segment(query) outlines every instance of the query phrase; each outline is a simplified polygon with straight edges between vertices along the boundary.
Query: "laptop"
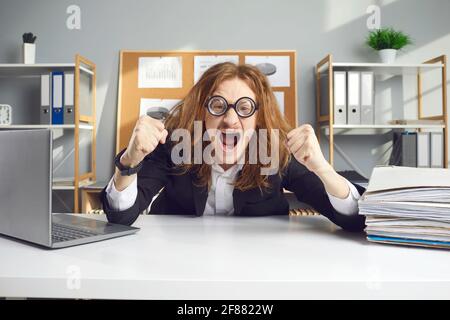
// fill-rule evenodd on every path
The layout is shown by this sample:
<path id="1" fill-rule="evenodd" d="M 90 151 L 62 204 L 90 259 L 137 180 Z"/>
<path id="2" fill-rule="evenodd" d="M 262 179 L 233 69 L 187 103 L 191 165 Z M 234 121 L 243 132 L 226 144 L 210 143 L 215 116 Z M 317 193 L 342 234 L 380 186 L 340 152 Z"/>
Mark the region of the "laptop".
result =
<path id="1" fill-rule="evenodd" d="M 0 154 L 0 234 L 19 239 L 49 248 L 61 248 L 99 241 L 131 234 L 137 232 L 139 228 L 132 227 L 86 218 L 81 215 L 59 214 L 52 214 L 52 197 L 53 135 L 51 129 L 40 129 L 36 130 L 10 130 L 0 131 L 0 145 L 2 150 Z"/>

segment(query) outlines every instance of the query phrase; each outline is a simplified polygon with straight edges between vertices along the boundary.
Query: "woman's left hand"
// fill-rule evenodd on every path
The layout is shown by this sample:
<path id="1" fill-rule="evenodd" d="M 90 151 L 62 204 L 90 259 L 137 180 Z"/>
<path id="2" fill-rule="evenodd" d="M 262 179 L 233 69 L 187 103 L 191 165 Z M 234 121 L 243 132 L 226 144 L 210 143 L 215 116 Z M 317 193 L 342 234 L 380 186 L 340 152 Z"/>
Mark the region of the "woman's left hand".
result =
<path id="1" fill-rule="evenodd" d="M 307 169 L 315 173 L 320 178 L 324 185 L 327 192 L 332 195 L 339 198 L 344 199 L 348 197 L 350 190 L 345 179 L 337 173 L 329 163 L 325 159 L 321 151 L 319 143 L 311 125 L 306 124 L 290 131 L 287 136 L 288 140 L 287 142 L 289 150 L 300 163 L 306 166 Z"/>
<path id="2" fill-rule="evenodd" d="M 315 173 L 318 173 L 325 169 L 330 169 L 330 165 L 323 156 L 320 146 L 312 126 L 308 124 L 305 124 L 290 131 L 287 135 L 288 140 L 287 143 L 289 149 L 298 162 L 306 166 L 307 169 Z"/>

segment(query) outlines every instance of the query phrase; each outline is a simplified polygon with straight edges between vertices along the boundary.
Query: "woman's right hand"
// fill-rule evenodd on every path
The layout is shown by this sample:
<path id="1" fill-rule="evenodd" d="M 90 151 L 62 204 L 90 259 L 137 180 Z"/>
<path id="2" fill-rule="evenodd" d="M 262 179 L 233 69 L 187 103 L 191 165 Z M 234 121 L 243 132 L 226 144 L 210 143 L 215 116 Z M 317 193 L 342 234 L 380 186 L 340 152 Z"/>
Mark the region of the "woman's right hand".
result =
<path id="1" fill-rule="evenodd" d="M 127 148 L 120 160 L 121 164 L 128 167 L 135 167 L 149 154 L 157 147 L 159 143 L 165 144 L 168 133 L 164 125 L 160 120 L 154 119 L 146 115 L 142 115 L 137 121 Z"/>

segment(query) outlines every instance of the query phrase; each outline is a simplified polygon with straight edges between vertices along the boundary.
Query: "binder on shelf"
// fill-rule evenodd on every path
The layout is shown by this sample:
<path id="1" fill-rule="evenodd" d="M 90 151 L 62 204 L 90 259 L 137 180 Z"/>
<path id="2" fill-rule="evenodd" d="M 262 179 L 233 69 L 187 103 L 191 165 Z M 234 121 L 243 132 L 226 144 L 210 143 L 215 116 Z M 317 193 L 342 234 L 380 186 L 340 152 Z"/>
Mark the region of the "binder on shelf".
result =
<path id="1" fill-rule="evenodd" d="M 430 161 L 431 163 L 431 167 L 436 168 L 442 168 L 444 167 L 443 158 L 444 160 L 443 147 L 443 133 L 441 132 L 431 132 L 430 135 L 430 149 L 431 157 Z"/>
<path id="2" fill-rule="evenodd" d="M 415 132 L 402 132 L 401 137 L 402 145 L 401 162 L 401 166 L 413 167 L 417 167 L 417 133 Z"/>
<path id="3" fill-rule="evenodd" d="M 418 140 L 418 135 L 414 132 L 409 132 L 393 131 L 393 144 L 392 153 L 390 157 L 389 164 L 390 165 L 398 166 L 417 167 L 417 158 L 418 146 L 417 148 Z"/>
<path id="4" fill-rule="evenodd" d="M 334 71 L 333 77 L 334 77 L 333 81 L 334 87 L 334 100 L 333 98 L 334 104 L 333 108 L 334 118 L 334 124 L 347 124 L 347 116 L 346 81 L 346 71 Z"/>
<path id="5" fill-rule="evenodd" d="M 321 73 L 320 76 L 319 99 L 320 97 L 320 114 L 321 116 L 328 115 L 329 113 L 329 98 L 330 100 L 329 93 L 329 80 L 328 73 Z"/>
<path id="6" fill-rule="evenodd" d="M 361 106 L 360 113 L 361 119 L 360 124 L 374 124 L 374 72 L 361 72 Z"/>
<path id="7" fill-rule="evenodd" d="M 360 72 L 352 71 L 348 71 L 347 76 L 347 94 L 348 98 L 347 105 L 347 124 L 358 125 L 361 123 L 360 110 Z"/>
<path id="8" fill-rule="evenodd" d="M 389 161 L 389 165 L 400 166 L 401 164 L 401 154 L 402 150 L 401 139 L 401 132 L 398 131 L 394 131 L 393 133 L 392 150 Z"/>
<path id="9" fill-rule="evenodd" d="M 51 104 L 52 114 L 51 116 L 53 125 L 60 125 L 64 124 L 64 107 L 63 109 L 64 103 L 64 72 L 54 71 L 52 74 L 52 84 L 51 88 L 52 96 Z"/>
<path id="10" fill-rule="evenodd" d="M 430 133 L 428 132 L 417 132 L 417 167 L 425 168 L 426 167 L 430 167 Z"/>
<path id="11" fill-rule="evenodd" d="M 64 72 L 64 118 L 63 120 L 64 124 L 74 124 L 74 75 L 75 74 L 66 72 L 65 74 Z"/>
<path id="12" fill-rule="evenodd" d="M 51 91 L 51 87 L 50 83 L 51 79 L 51 75 L 49 74 L 42 74 L 41 77 L 41 96 L 40 119 L 40 124 L 47 125 L 48 125 L 52 124 L 51 115 L 51 107 L 50 98 L 52 94 Z"/>

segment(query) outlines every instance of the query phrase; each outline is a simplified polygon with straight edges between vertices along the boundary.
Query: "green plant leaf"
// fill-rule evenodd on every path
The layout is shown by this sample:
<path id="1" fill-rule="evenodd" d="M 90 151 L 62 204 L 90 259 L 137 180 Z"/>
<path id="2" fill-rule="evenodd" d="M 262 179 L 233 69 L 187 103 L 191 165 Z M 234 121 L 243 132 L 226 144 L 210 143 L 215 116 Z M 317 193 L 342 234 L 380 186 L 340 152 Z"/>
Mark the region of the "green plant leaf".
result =
<path id="1" fill-rule="evenodd" d="M 412 43 L 410 36 L 400 31 L 396 31 L 392 28 L 381 28 L 383 29 L 372 30 L 368 35 L 365 41 L 366 45 L 376 50 L 390 49 L 394 49 L 399 50 Z"/>

